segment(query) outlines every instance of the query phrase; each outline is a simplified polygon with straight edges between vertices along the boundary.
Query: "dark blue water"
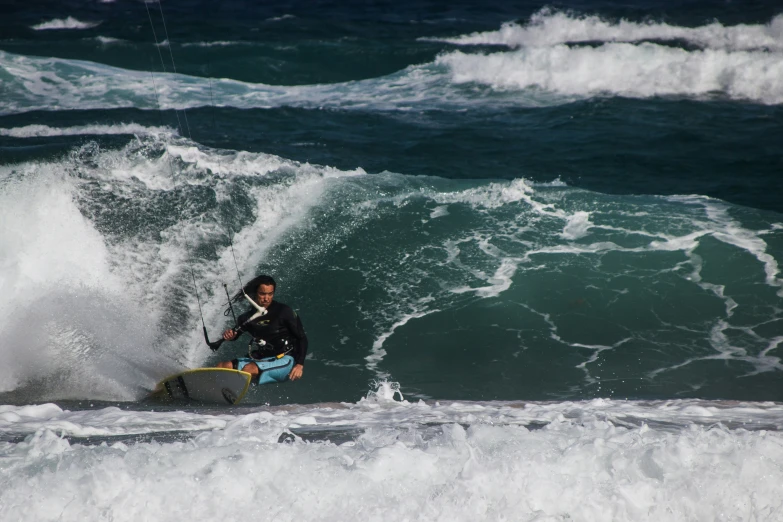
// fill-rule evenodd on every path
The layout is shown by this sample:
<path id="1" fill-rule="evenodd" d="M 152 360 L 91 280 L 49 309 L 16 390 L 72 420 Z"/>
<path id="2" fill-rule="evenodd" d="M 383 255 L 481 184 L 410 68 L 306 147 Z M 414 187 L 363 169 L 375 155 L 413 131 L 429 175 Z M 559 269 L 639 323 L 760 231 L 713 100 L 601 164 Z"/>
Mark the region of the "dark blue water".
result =
<path id="1" fill-rule="evenodd" d="M 398 381 L 408 397 L 483 400 L 559 400 L 601 397 L 782 400 L 783 284 L 779 267 L 783 256 L 783 10 L 774 2 L 516 2 L 124 2 L 82 2 L 6 3 L 0 9 L 0 288 L 3 292 L 0 391 L 11 402 L 78 399 L 138 400 L 165 374 L 239 355 L 246 349 L 241 341 L 213 356 L 203 343 L 190 269 L 195 271 L 212 336 L 231 323 L 222 315 L 223 283 L 238 287 L 234 256 L 244 281 L 263 270 L 281 281 L 278 298 L 299 310 L 311 339 L 311 356 L 301 383 L 255 391 L 250 402 L 307 402 L 357 400 L 374 380 Z"/>

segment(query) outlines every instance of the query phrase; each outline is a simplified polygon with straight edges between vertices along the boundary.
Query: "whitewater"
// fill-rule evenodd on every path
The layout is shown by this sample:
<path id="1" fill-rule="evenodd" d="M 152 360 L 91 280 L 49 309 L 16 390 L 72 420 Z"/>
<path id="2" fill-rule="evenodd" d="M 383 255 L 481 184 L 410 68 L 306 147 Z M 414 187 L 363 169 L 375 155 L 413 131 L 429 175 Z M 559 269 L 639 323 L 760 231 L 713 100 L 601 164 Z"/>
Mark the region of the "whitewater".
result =
<path id="1" fill-rule="evenodd" d="M 154 513 L 157 520 L 241 518 L 249 511 L 264 520 L 414 519 L 419 520 L 779 520 L 783 410 L 777 404 L 713 404 L 688 401 L 643 404 L 601 400 L 561 404 L 408 402 L 394 386 L 385 385 L 356 403 L 291 406 L 239 413 L 183 411 L 135 412 L 113 407 L 85 411 L 70 411 L 51 405 L 0 408 L 4 458 L 0 514 L 6 519 L 65 520 L 103 519 L 140 521 Z"/>

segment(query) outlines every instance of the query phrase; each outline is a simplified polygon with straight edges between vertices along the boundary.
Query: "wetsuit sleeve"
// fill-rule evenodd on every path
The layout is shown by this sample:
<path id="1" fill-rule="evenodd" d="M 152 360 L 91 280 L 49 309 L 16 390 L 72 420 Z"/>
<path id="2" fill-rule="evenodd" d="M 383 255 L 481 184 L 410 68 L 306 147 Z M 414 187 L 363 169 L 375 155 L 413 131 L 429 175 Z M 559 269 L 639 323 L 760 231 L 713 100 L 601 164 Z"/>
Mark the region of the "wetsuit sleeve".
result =
<path id="1" fill-rule="evenodd" d="M 295 360 L 296 364 L 304 364 L 308 348 L 308 340 L 303 327 L 300 317 L 290 307 L 285 314 L 283 323 L 292 337 L 296 338 L 296 347 L 292 354 L 291 354 Z"/>
<path id="2" fill-rule="evenodd" d="M 237 317 L 237 325 L 241 326 L 253 315 L 254 311 L 255 310 L 250 310 L 243 313 Z M 231 329 L 235 329 L 237 328 L 233 328 Z"/>

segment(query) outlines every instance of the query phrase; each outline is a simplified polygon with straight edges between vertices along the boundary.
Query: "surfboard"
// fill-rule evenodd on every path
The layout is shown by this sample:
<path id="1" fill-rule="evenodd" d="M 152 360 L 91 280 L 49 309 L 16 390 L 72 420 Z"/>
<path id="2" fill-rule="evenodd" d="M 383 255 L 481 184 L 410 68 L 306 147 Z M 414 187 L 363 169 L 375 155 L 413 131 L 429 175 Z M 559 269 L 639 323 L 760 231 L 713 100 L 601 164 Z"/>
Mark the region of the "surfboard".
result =
<path id="1" fill-rule="evenodd" d="M 239 403 L 247 392 L 252 378 L 249 373 L 236 370 L 220 368 L 198 368 L 179 373 L 163 379 L 157 386 L 152 396 L 160 398 L 235 405 Z"/>

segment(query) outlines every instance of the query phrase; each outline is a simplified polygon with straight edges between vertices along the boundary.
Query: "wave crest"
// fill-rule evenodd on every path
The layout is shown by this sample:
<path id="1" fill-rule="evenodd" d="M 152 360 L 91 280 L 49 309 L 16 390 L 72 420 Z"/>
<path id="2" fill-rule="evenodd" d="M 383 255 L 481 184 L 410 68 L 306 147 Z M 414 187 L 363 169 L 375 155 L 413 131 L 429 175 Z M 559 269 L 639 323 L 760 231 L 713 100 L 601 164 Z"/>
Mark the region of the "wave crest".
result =
<path id="1" fill-rule="evenodd" d="M 89 29 L 98 26 L 102 22 L 84 22 L 70 16 L 64 19 L 55 19 L 32 26 L 31 28 L 36 31 L 45 30 L 52 30 L 75 29 L 73 30 Z"/>
<path id="2" fill-rule="evenodd" d="M 479 32 L 452 38 L 430 40 L 443 41 L 457 45 L 501 45 L 513 48 L 526 47 L 543 47 L 566 43 L 595 42 L 629 42 L 682 40 L 704 48 L 732 50 L 752 50 L 756 49 L 783 50 L 783 15 L 776 16 L 766 24 L 725 26 L 718 22 L 696 27 L 684 27 L 652 22 L 636 22 L 625 20 L 613 22 L 598 16 L 576 16 L 566 13 L 544 9 L 533 15 L 527 25 L 511 22 L 506 23 L 497 31 Z"/>
<path id="3" fill-rule="evenodd" d="M 698 96 L 717 94 L 731 98 L 770 104 L 783 104 L 783 62 L 780 55 L 760 52 L 714 50 L 692 51 L 649 43 L 637 45 L 622 43 L 611 43 L 596 47 L 571 47 L 563 44 L 552 47 L 520 49 L 516 51 L 487 54 L 470 54 L 457 51 L 438 57 L 438 63 L 447 67 L 454 82 L 459 84 L 474 83 L 486 85 L 498 91 L 509 91 L 534 88 L 568 96 L 589 97 L 599 95 L 615 95 L 640 98 L 671 95 Z"/>

